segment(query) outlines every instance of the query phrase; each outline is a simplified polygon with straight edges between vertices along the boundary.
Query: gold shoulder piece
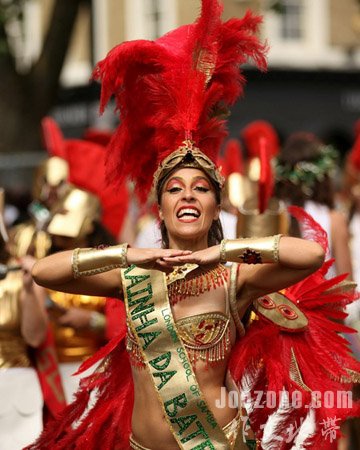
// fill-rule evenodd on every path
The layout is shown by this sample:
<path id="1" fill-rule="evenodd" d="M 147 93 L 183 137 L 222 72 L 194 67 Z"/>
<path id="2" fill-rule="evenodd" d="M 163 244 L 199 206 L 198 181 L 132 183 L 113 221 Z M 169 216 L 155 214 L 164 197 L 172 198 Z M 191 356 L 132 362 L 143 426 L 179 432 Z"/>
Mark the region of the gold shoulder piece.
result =
<path id="1" fill-rule="evenodd" d="M 296 306 L 297 305 L 284 295 L 278 292 L 255 299 L 253 304 L 255 309 L 258 314 L 264 317 L 280 327 L 283 330 L 291 332 L 299 332 L 304 330 L 308 324 L 308 320 L 304 313 Z"/>

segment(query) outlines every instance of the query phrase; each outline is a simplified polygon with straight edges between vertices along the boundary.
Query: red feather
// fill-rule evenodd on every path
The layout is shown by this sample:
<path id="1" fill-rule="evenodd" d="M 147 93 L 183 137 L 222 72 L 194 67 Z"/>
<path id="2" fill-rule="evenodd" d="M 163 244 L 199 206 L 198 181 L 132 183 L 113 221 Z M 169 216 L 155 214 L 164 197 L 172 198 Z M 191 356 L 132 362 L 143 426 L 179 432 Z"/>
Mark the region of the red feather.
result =
<path id="1" fill-rule="evenodd" d="M 221 163 L 222 167 L 222 174 L 226 177 L 233 173 L 237 173 L 244 174 L 244 163 L 242 157 L 242 151 L 240 143 L 237 139 L 231 139 L 227 141 Z"/>
<path id="2" fill-rule="evenodd" d="M 259 157 L 260 155 L 260 138 L 263 137 L 265 138 L 267 143 L 270 156 L 270 158 L 274 157 L 278 154 L 280 146 L 279 139 L 278 135 L 275 129 L 269 122 L 262 120 L 258 120 L 252 122 L 245 127 L 241 132 L 241 136 L 243 140 L 246 152 L 248 158 Z"/>
<path id="3" fill-rule="evenodd" d="M 253 397 L 256 391 L 273 391 L 277 393 L 284 389 L 291 394 L 295 391 L 301 392 L 303 404 L 298 408 L 293 409 L 278 417 L 279 421 L 278 427 L 272 434 L 272 445 L 281 450 L 292 448 L 294 441 L 286 442 L 285 433 L 290 423 L 298 423 L 306 417 L 311 399 L 310 393 L 290 378 L 291 349 L 294 352 L 303 381 L 311 390 L 319 392 L 322 400 L 321 407 L 314 409 L 316 418 L 316 431 L 314 435 L 307 438 L 303 448 L 311 449 L 318 448 L 331 449 L 331 445 L 321 434 L 321 422 L 326 419 L 335 417 L 341 421 L 359 412 L 359 405 L 355 402 L 347 407 L 335 403 L 333 406 L 325 405 L 323 400 L 329 391 L 337 398 L 338 391 L 351 392 L 352 386 L 347 369 L 360 374 L 360 362 L 352 357 L 348 343 L 339 333 L 355 332 L 338 321 L 344 318 L 343 308 L 358 298 L 358 294 L 351 290 L 342 290 L 340 284 L 347 275 L 342 275 L 329 280 L 324 278 L 331 261 L 324 263 L 323 267 L 305 279 L 294 285 L 287 288 L 283 293 L 290 300 L 305 314 L 309 323 L 305 330 L 295 333 L 286 332 L 277 325 L 261 316 L 250 325 L 245 336 L 236 345 L 231 356 L 230 369 L 235 380 L 242 384 L 246 380 L 253 379 L 253 385 L 250 389 L 250 393 Z M 290 211 L 306 225 L 307 236 L 327 249 L 327 235 L 306 212 L 297 207 L 292 207 Z M 263 434 L 263 425 L 275 410 L 264 404 L 262 408 L 254 408 L 249 414 L 252 426 L 259 439 Z M 309 232 L 311 224 L 315 226 L 313 232 Z"/>
<path id="4" fill-rule="evenodd" d="M 127 212 L 129 199 L 126 184 L 115 186 L 107 182 L 105 174 L 106 171 L 105 166 L 106 152 L 105 147 L 96 143 L 89 141 L 72 139 L 66 141 L 67 159 L 69 166 L 69 182 L 80 188 L 88 191 L 94 194 L 99 198 L 102 208 L 102 215 L 101 220 L 105 227 L 116 237 L 119 235 Z"/>
<path id="5" fill-rule="evenodd" d="M 215 162 L 220 145 L 226 135 L 225 122 L 219 115 L 219 105 L 222 109 L 232 105 L 242 92 L 245 80 L 238 67 L 251 57 L 262 70 L 266 67 L 264 54 L 266 49 L 259 41 L 256 34 L 260 19 L 248 13 L 242 20 L 235 19 L 222 23 L 220 19 L 222 8 L 217 0 L 203 0 L 201 15 L 195 24 L 180 27 L 155 41 L 139 41 L 124 43 L 113 49 L 105 59 L 99 63 L 94 72 L 94 77 L 102 81 L 101 110 L 105 106 L 111 95 L 115 95 L 116 103 L 120 113 L 121 122 L 108 147 L 107 169 L 110 179 L 121 183 L 127 175 L 136 182 L 136 191 L 144 202 L 152 185 L 153 174 L 161 161 L 180 146 L 185 139 L 192 139 L 198 147 Z"/>
<path id="6" fill-rule="evenodd" d="M 105 147 L 107 146 L 112 136 L 112 131 L 108 130 L 102 130 L 94 128 L 89 128 L 87 129 L 86 129 L 83 135 L 83 139 L 91 142 L 96 143 Z"/>
<path id="7" fill-rule="evenodd" d="M 323 249 L 326 253 L 327 257 L 329 256 L 329 252 L 328 237 L 326 231 L 302 208 L 294 205 L 288 206 L 288 212 L 298 221 L 301 228 L 301 233 L 304 239 L 315 241 L 320 244 Z"/>
<path id="8" fill-rule="evenodd" d="M 57 156 L 61 158 L 66 159 L 66 149 L 65 140 L 62 132 L 60 128 L 53 118 L 46 116 L 41 121 L 42 137 L 45 148 L 50 156 Z"/>
<path id="9" fill-rule="evenodd" d="M 66 407 L 54 421 L 50 422 L 36 442 L 28 447 L 27 450 L 62 450 L 68 448 L 79 450 L 85 449 L 90 450 L 99 450 L 99 436 L 101 436 L 101 449 L 106 450 L 118 449 L 123 450 L 129 450 L 129 438 L 131 431 L 131 421 L 134 398 L 134 394 L 130 363 L 126 352 L 124 336 L 114 338 L 116 346 L 112 343 L 108 344 L 107 349 L 110 350 L 100 367 L 94 374 L 82 379 L 80 386 L 73 403 Z M 93 404 L 92 408 L 87 409 L 91 397 Z"/>
<path id="10" fill-rule="evenodd" d="M 360 372 L 360 363 L 350 356 L 348 343 L 340 334 L 349 329 L 333 319 L 339 319 L 344 305 L 352 302 L 358 297 L 354 292 L 333 288 L 343 280 L 343 276 L 328 280 L 323 277 L 332 261 L 324 263 L 323 267 L 302 281 L 286 289 L 284 294 L 299 307 L 308 319 L 308 327 L 302 331 L 289 333 L 261 316 L 250 325 L 245 336 L 239 339 L 232 352 L 229 366 L 234 379 L 245 388 L 247 379 L 250 393 L 253 399 L 257 391 L 273 391 L 277 394 L 285 388 L 290 394 L 296 391 L 301 393 L 303 401 L 298 408 L 284 411 L 278 418 L 278 423 L 267 442 L 267 448 L 286 450 L 293 448 L 293 440 L 287 440 L 287 428 L 298 424 L 308 413 L 307 403 L 311 401 L 311 394 L 290 377 L 291 350 L 295 354 L 304 383 L 313 391 L 319 391 L 323 400 L 326 392 L 334 392 L 336 400 L 338 391 L 351 391 L 352 383 L 340 377 L 348 375 L 345 368 Z M 104 368 L 82 381 L 74 403 L 67 407 L 57 420 L 49 425 L 36 443 L 30 446 L 29 450 L 58 450 L 66 448 L 96 450 L 99 444 L 98 437 L 102 435 L 101 449 L 108 450 L 115 448 L 128 449 L 134 396 L 130 364 L 126 353 L 123 327 L 122 334 L 118 336 L 92 359 L 92 364 L 104 356 Z M 330 418 L 344 419 L 349 416 L 359 414 L 360 406 L 354 401 L 353 406 L 343 407 L 336 405 L 314 409 L 317 428 L 315 435 L 309 436 L 304 445 L 303 449 L 333 449 L 332 444 L 321 434 L 321 422 Z M 258 439 L 262 439 L 263 425 L 275 410 L 263 402 L 262 407 L 248 411 L 252 427 Z M 311 235 L 312 239 L 327 247 L 326 235 L 318 225 Z M 97 400 L 91 409 L 87 409 L 91 392 L 97 394 Z M 309 225 L 310 217 L 296 209 L 298 216 Z M 89 367 L 87 362 L 82 369 Z"/>

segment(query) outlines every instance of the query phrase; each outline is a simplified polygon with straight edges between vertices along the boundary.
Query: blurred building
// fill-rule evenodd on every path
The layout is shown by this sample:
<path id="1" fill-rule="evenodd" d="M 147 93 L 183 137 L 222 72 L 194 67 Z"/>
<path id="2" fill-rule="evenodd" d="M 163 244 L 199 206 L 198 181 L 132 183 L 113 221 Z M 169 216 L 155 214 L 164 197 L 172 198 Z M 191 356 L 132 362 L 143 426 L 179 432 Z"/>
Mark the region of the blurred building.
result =
<path id="1" fill-rule="evenodd" d="M 249 8 L 265 15 L 261 32 L 269 43 L 269 72 L 265 77 L 250 68 L 246 68 L 248 83 L 244 100 L 235 108 L 230 124 L 232 134 L 249 121 L 260 117 L 272 121 L 283 135 L 299 128 L 308 129 L 321 135 L 335 134 L 339 142 L 343 140 L 344 149 L 351 139 L 352 125 L 360 115 L 360 88 L 358 81 L 360 66 L 360 0 L 223 0 L 225 17 L 240 16 Z M 69 135 L 76 135 L 85 125 L 114 126 L 117 119 L 110 113 L 100 120 L 97 114 L 98 88 L 88 84 L 95 63 L 104 57 L 113 46 L 125 40 L 140 39 L 154 39 L 174 27 L 193 21 L 199 10 L 200 0 L 84 0 L 61 77 L 62 88 L 58 106 L 52 113 Z M 25 4 L 25 44 L 19 58 L 19 64 L 25 65 L 38 57 L 55 0 L 28 0 Z"/>
<path id="2" fill-rule="evenodd" d="M 270 67 L 315 69 L 322 68 L 343 70 L 345 68 L 360 68 L 360 2 L 355 0 L 261 0 L 224 0 L 224 17 L 241 16 L 247 8 L 260 12 L 264 15 L 263 36 L 268 39 L 270 46 L 269 59 Z M 79 15 L 71 46 L 62 75 L 63 86 L 76 86 L 88 83 L 92 68 L 95 62 L 103 58 L 113 46 L 125 40 L 140 39 L 154 39 L 175 27 L 193 21 L 199 9 L 200 0 L 92 0 L 83 4 Z M 40 51 L 55 0 L 28 0 L 25 4 L 25 36 L 21 59 L 24 65 L 37 58 Z"/>

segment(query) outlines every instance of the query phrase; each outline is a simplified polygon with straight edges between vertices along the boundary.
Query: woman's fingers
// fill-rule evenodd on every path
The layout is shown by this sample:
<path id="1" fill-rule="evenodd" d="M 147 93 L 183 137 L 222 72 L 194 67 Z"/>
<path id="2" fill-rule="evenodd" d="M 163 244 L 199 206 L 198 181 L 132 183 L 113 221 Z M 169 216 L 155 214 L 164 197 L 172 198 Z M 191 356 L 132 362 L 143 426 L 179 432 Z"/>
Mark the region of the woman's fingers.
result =
<path id="1" fill-rule="evenodd" d="M 165 265 L 166 264 L 168 266 L 174 268 L 172 267 L 183 265 L 184 263 L 185 262 L 179 259 L 171 258 L 164 258 L 162 259 Z"/>
<path id="2" fill-rule="evenodd" d="M 192 252 L 187 250 L 174 250 L 168 249 L 170 250 L 163 250 L 159 253 L 159 257 L 162 258 L 167 258 L 183 256 L 192 254 Z"/>
<path id="3" fill-rule="evenodd" d="M 169 273 L 173 271 L 173 266 L 170 264 L 161 259 L 159 259 L 156 261 L 156 265 L 155 269 L 160 270 L 166 273 Z"/>
<path id="4" fill-rule="evenodd" d="M 162 258 L 163 260 L 169 264 L 176 265 L 180 265 L 186 263 L 197 263 L 199 262 L 199 258 L 190 254 L 191 255 L 187 255 L 175 257 L 166 257 Z"/>

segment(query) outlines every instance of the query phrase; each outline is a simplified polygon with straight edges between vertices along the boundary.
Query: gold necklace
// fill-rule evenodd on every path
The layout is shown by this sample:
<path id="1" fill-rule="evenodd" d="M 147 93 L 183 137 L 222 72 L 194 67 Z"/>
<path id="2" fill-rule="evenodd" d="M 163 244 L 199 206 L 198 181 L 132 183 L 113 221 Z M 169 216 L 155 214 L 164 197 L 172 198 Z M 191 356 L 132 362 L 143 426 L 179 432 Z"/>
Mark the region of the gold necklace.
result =
<path id="1" fill-rule="evenodd" d="M 203 269 L 200 273 L 187 278 L 185 276 L 199 267 L 197 264 L 185 264 L 185 265 L 177 267 L 171 273 L 167 275 L 167 281 L 169 298 L 172 305 L 186 298 L 191 297 L 199 296 L 205 292 L 209 291 L 223 285 L 227 279 L 228 272 L 225 266 L 219 263 L 216 267 L 209 269 Z"/>

